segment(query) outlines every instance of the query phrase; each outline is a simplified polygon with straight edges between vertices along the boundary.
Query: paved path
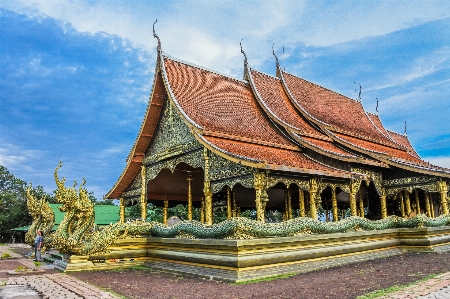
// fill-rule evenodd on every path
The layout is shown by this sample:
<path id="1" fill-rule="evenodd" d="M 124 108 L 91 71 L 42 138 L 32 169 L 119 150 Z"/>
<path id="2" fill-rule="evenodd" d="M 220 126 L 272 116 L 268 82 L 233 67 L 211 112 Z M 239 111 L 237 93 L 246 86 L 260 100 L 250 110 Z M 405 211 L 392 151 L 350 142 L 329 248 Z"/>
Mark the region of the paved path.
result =
<path id="1" fill-rule="evenodd" d="M 411 298 L 422 299 L 450 299 L 450 271 L 428 280 L 411 285 L 400 290 L 381 297 L 377 297 L 376 299 L 407 299 Z"/>
<path id="2" fill-rule="evenodd" d="M 72 299 L 80 298 L 93 299 L 119 299 L 119 297 L 87 283 L 81 281 L 71 276 L 61 273 L 45 273 L 45 270 L 53 269 L 53 265 L 47 265 L 43 263 L 39 268 L 40 271 L 32 274 L 24 275 L 16 274 L 10 275 L 6 278 L 0 278 L 0 299 L 38 299 L 42 298 L 57 299 L 63 298 Z M 17 264 L 25 266 L 29 269 L 35 268 L 33 261 L 22 256 L 11 250 L 15 247 L 28 246 L 23 244 L 11 244 L 8 246 L 0 246 L 0 256 L 5 253 L 16 259 L 10 260 L 15 262 L 12 269 L 6 269 L 0 265 L 0 272 L 9 272 L 13 271 Z"/>
<path id="3" fill-rule="evenodd" d="M 63 273 L 47 273 L 43 272 L 42 274 L 30 275 L 12 275 L 7 278 L 0 278 L 0 299 L 38 299 L 42 298 L 57 299 L 61 298 L 112 299 L 118 299 L 121 298 Z M 411 285 L 400 290 L 378 298 L 376 299 L 408 299 L 412 298 L 421 299 L 450 299 L 450 271 L 425 281 Z M 0 246 L 0 255 L 7 253 L 16 259 L 13 260 L 31 269 L 35 267 L 33 261 L 25 258 L 9 249 L 16 246 L 20 247 L 20 244 L 7 246 Z M 53 265 L 44 265 L 39 268 L 50 269 Z M 1 269 L 0 272 L 10 271 L 13 269 Z"/>

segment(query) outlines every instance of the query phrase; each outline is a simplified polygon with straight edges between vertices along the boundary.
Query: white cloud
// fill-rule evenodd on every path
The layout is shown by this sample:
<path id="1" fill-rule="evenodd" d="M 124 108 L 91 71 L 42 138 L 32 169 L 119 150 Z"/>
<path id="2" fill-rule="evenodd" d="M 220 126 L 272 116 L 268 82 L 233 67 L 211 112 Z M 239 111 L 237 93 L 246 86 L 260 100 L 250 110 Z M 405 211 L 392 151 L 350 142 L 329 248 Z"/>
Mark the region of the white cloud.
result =
<path id="1" fill-rule="evenodd" d="M 16 145 L 10 143 L 4 140 L 0 139 L 0 165 L 5 166 L 10 172 L 14 172 L 16 170 L 21 169 L 21 172 L 32 172 L 35 170 L 30 166 L 33 160 L 38 159 L 42 157 L 42 152 L 37 150 L 27 150 L 23 149 Z"/>
<path id="2" fill-rule="evenodd" d="M 433 157 L 425 157 L 422 159 L 431 163 L 431 164 L 443 167 L 448 168 L 450 169 L 450 156 L 435 156 Z"/>
<path id="3" fill-rule="evenodd" d="M 156 29 L 163 43 L 163 49 L 178 58 L 205 66 L 226 73 L 240 76 L 240 72 L 235 68 L 242 68 L 242 57 L 239 50 L 239 40 L 244 39 L 245 50 L 252 66 L 257 67 L 265 60 L 271 58 L 271 43 L 287 46 L 301 42 L 317 46 L 326 46 L 366 37 L 386 34 L 401 29 L 432 20 L 450 17 L 450 2 L 442 1 L 351 1 L 337 2 L 281 1 L 224 1 L 149 2 L 105 2 L 54 0 L 24 0 L 12 1 L 0 0 L 0 6 L 38 18 L 46 15 L 70 24 L 79 31 L 92 33 L 105 32 L 129 39 L 135 45 L 140 45 L 153 52 L 157 45 L 152 35 L 152 26 L 155 19 L 159 19 Z"/>

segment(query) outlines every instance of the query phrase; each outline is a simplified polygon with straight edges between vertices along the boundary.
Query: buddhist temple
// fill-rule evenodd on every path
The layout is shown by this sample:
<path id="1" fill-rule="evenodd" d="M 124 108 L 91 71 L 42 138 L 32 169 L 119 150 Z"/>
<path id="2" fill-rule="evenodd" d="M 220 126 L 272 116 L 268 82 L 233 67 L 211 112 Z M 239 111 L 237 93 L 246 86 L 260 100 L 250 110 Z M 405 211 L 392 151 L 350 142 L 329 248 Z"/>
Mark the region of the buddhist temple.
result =
<path id="1" fill-rule="evenodd" d="M 421 159 L 405 135 L 393 132 L 384 127 L 379 116 L 365 111 L 360 99 L 352 99 L 283 70 L 274 52 L 275 75 L 266 74 L 250 67 L 244 52 L 244 79 L 237 79 L 163 54 L 158 37 L 157 59 L 153 85 L 142 125 L 127 159 L 125 168 L 115 184 L 105 197 L 111 199 L 120 199 L 121 221 L 125 221 L 124 206 L 138 204 L 142 206 L 142 218 L 146 219 L 146 207 L 149 202 L 163 207 L 166 215 L 168 207 L 180 203 L 188 205 L 188 220 L 192 220 L 192 207 L 201 207 L 203 222 L 210 226 L 213 222 L 213 208 L 219 206 L 226 208 L 228 218 L 238 216 L 240 211 L 251 209 L 256 211 L 256 220 L 264 222 L 267 210 L 282 211 L 285 221 L 294 217 L 292 210 L 298 210 L 298 216 L 317 218 L 319 209 L 327 210 L 329 222 L 340 219 L 339 211 L 350 209 L 351 215 L 376 220 L 392 215 L 407 217 L 421 213 L 433 218 L 448 213 L 448 184 L 450 180 L 450 170 L 430 164 Z"/>

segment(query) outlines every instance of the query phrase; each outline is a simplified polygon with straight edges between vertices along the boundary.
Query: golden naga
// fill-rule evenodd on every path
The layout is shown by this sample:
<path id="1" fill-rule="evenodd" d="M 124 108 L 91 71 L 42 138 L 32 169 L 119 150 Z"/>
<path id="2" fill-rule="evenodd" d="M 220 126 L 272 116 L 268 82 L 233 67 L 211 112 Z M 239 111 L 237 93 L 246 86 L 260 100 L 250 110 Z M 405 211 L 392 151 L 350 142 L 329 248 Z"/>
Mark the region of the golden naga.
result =
<path id="1" fill-rule="evenodd" d="M 35 240 L 37 230 L 41 230 L 44 235 L 44 245 L 43 252 L 51 241 L 51 232 L 55 223 L 55 217 L 53 212 L 49 205 L 44 195 L 39 201 L 31 192 L 32 186 L 31 182 L 27 190 L 27 205 L 29 214 L 33 217 L 33 221 L 27 232 L 25 236 L 25 242 L 33 247 Z"/>
<path id="2" fill-rule="evenodd" d="M 95 217 L 94 210 L 94 204 L 89 199 L 87 190 L 83 187 L 86 181 L 83 177 L 83 182 L 80 186 L 78 191 L 75 189 L 76 181 L 73 187 L 66 188 L 64 184 L 65 182 L 65 177 L 61 182 L 58 177 L 58 171 L 62 164 L 61 160 L 54 172 L 55 181 L 57 186 L 56 195 L 56 200 L 63 205 L 59 207 L 60 211 L 65 212 L 64 217 L 59 226 L 52 236 L 52 247 L 62 253 L 73 254 L 71 253 L 78 254 L 83 242 L 90 237 L 94 230 L 94 221 Z"/>

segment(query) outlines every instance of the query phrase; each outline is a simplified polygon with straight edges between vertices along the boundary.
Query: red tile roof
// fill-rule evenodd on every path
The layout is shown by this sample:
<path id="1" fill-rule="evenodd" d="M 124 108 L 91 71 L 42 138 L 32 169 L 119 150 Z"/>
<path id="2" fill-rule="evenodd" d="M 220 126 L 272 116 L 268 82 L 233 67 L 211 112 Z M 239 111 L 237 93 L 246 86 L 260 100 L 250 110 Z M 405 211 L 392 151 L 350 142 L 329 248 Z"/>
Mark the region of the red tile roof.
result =
<path id="1" fill-rule="evenodd" d="M 165 57 L 164 64 L 170 87 L 175 97 L 175 99 L 185 113 L 197 124 L 203 129 L 258 140 L 262 140 L 276 144 L 285 145 L 291 145 L 291 143 L 276 130 L 270 123 L 258 106 L 248 83 L 209 71 L 201 68 L 176 61 Z"/>
<path id="2" fill-rule="evenodd" d="M 256 89 L 260 96 L 260 98 L 265 106 L 280 120 L 286 124 L 295 128 L 300 134 L 313 136 L 324 139 L 330 140 L 330 138 L 310 125 L 298 112 L 289 99 L 284 89 L 280 79 L 252 70 L 251 69 L 249 73 L 254 83 Z"/>
<path id="3" fill-rule="evenodd" d="M 303 109 L 306 114 L 319 121 L 331 126 L 331 130 L 338 132 L 342 132 L 353 136 L 394 147 L 399 147 L 391 139 L 385 136 L 376 128 L 367 115 L 363 108 L 361 103 L 337 93 L 288 73 L 281 71 L 282 77 L 286 85 L 296 104 Z"/>
<path id="4" fill-rule="evenodd" d="M 414 149 L 411 144 L 407 136 L 388 130 L 386 130 L 389 135 L 398 143 L 405 147 L 407 149 L 408 153 L 412 155 L 417 158 L 421 158 L 420 157 Z"/>
<path id="5" fill-rule="evenodd" d="M 226 152 L 245 158 L 251 159 L 260 163 L 265 163 L 272 169 L 283 168 L 288 171 L 292 167 L 291 171 L 334 176 L 346 177 L 350 177 L 350 173 L 346 171 L 335 169 L 317 162 L 306 156 L 301 152 L 278 148 L 270 147 L 232 140 L 208 136 L 203 137 L 211 144 L 221 149 Z"/>
<path id="6" fill-rule="evenodd" d="M 318 148 L 332 154 L 336 154 L 340 156 L 355 157 L 355 155 L 333 144 L 332 139 L 314 127 L 306 120 L 302 116 L 289 99 L 279 78 L 276 78 L 260 72 L 250 69 L 249 73 L 250 79 L 253 84 L 257 97 L 269 116 L 289 130 L 295 130 L 294 136 L 305 145 L 305 142 L 317 149 Z"/>
<path id="7" fill-rule="evenodd" d="M 397 158 L 407 161 L 413 162 L 419 164 L 426 164 L 426 162 L 420 159 L 409 154 L 405 151 L 393 148 L 375 143 L 350 136 L 339 133 L 335 133 L 336 136 L 341 139 L 348 143 L 353 144 L 363 149 L 371 151 L 375 153 L 379 153 L 384 154 L 390 157 Z"/>

